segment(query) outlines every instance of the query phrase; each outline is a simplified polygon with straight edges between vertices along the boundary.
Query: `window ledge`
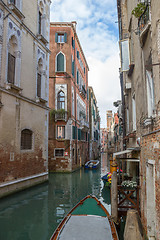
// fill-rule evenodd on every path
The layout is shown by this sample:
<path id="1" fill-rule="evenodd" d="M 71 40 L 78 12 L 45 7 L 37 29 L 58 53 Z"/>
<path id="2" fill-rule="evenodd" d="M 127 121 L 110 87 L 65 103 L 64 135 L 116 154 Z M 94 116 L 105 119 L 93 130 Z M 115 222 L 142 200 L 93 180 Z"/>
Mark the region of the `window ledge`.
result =
<path id="1" fill-rule="evenodd" d="M 21 94 L 23 89 L 11 83 L 6 83 L 5 88 L 8 90 L 14 91 L 15 92 Z"/>
<path id="2" fill-rule="evenodd" d="M 49 43 L 48 42 L 46 38 L 41 34 L 38 34 L 37 37 L 40 41 L 42 41 L 45 45 Z"/>
<path id="3" fill-rule="evenodd" d="M 47 102 L 47 100 L 43 99 L 40 97 L 36 97 L 36 101 L 37 103 L 41 103 L 46 104 Z"/>
<path id="4" fill-rule="evenodd" d="M 61 142 L 65 141 L 65 138 L 56 138 L 56 140 Z"/>
<path id="5" fill-rule="evenodd" d="M 24 20 L 25 17 L 22 13 L 16 6 L 14 3 L 9 3 L 9 9 L 13 11 L 21 20 Z"/>
<path id="6" fill-rule="evenodd" d="M 34 149 L 20 149 L 21 153 L 23 153 L 34 152 Z"/>

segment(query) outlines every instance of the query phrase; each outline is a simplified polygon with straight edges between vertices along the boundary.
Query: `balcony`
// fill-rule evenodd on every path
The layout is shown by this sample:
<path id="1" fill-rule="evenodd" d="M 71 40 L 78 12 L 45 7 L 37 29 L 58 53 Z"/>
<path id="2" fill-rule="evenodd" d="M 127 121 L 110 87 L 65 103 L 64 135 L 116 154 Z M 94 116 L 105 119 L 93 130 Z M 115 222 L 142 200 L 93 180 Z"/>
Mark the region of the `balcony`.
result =
<path id="1" fill-rule="evenodd" d="M 55 112 L 55 119 L 56 123 L 58 121 L 65 121 L 66 123 L 67 119 L 67 111 L 63 112 Z"/>
<path id="2" fill-rule="evenodd" d="M 142 46 L 143 46 L 146 40 L 150 26 L 151 26 L 149 11 L 149 5 L 147 5 L 145 10 L 144 12 L 139 19 L 138 24 L 139 31 L 140 35 L 140 41 Z"/>
<path id="3" fill-rule="evenodd" d="M 80 122 L 81 128 L 84 129 L 88 130 L 89 128 L 89 122 L 84 119 L 81 119 Z"/>

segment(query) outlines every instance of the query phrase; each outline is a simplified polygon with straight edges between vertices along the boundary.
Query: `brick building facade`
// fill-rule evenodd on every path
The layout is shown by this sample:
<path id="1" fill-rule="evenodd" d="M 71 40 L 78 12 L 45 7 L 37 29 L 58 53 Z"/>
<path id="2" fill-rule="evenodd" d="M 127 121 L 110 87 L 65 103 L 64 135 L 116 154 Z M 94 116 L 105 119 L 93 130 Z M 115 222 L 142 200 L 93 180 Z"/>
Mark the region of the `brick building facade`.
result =
<path id="1" fill-rule="evenodd" d="M 50 64 L 49 99 L 49 105 L 51 109 L 49 128 L 49 171 L 72 171 L 83 165 L 89 159 L 89 150 L 88 135 L 89 131 L 88 94 L 88 71 L 89 69 L 81 46 L 76 31 L 76 22 L 70 22 L 66 23 L 50 23 L 50 51 L 51 49 Z"/>
<path id="2" fill-rule="evenodd" d="M 4 0 L 0 2 L 0 196 L 6 195 L 14 191 L 28 187 L 48 179 L 48 101 L 49 57 L 49 29 L 50 1 L 39 0 L 17 1 Z"/>

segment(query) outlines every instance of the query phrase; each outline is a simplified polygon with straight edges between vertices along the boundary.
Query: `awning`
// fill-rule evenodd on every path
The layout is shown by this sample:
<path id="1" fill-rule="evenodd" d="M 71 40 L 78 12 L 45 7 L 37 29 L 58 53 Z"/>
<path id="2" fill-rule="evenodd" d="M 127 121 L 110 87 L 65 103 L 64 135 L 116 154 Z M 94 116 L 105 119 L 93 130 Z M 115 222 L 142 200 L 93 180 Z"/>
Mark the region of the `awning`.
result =
<path id="1" fill-rule="evenodd" d="M 129 150 L 120 151 L 120 152 L 113 153 L 113 157 L 124 154 L 129 153 L 130 153 L 134 150 L 131 149 L 127 149 Z"/>
<path id="2" fill-rule="evenodd" d="M 119 158 L 116 160 L 120 160 L 130 162 L 140 162 L 140 159 L 136 158 Z"/>

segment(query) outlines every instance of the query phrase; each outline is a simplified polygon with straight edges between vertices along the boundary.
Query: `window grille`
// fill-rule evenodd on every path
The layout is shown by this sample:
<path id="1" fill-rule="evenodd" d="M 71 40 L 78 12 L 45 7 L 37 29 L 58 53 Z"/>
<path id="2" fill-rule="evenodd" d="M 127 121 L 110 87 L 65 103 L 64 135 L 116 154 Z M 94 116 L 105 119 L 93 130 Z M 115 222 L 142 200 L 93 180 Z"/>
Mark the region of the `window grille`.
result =
<path id="1" fill-rule="evenodd" d="M 64 156 L 64 149 L 55 149 L 55 156 Z"/>
<path id="2" fill-rule="evenodd" d="M 22 129 L 21 136 L 21 150 L 28 150 L 32 149 L 32 131 L 28 129 L 24 129 L 23 131 Z"/>

